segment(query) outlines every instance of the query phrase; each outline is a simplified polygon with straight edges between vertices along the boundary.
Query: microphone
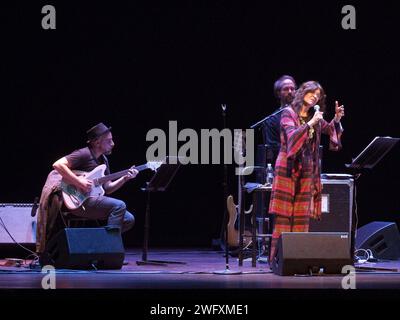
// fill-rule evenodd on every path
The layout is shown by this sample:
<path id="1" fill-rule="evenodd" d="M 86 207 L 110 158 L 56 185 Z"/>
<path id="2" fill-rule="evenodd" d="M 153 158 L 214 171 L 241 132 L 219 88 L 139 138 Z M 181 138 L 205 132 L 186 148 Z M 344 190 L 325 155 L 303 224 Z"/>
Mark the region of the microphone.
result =
<path id="1" fill-rule="evenodd" d="M 320 106 L 318 105 L 314 105 L 314 108 L 315 112 L 319 112 L 320 110 Z M 318 126 L 320 126 L 320 121 L 318 121 Z"/>

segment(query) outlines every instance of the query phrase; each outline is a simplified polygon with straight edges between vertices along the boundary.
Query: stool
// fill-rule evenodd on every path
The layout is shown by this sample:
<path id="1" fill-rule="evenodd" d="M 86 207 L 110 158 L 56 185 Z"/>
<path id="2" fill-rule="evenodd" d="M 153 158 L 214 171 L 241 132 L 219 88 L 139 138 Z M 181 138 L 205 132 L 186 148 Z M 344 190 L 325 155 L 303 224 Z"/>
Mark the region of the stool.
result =
<path id="1" fill-rule="evenodd" d="M 256 218 L 257 224 L 257 232 L 256 236 L 259 250 L 258 261 L 260 262 L 264 262 L 261 257 L 263 254 L 269 257 L 270 243 L 273 235 L 267 232 L 270 230 L 270 218 L 266 217 L 262 217 L 264 218 Z"/>
<path id="2" fill-rule="evenodd" d="M 260 192 L 264 200 L 265 198 L 265 194 L 271 192 L 271 186 L 258 185 L 260 186 L 253 188 L 249 191 L 253 194 L 252 220 L 252 226 L 251 230 L 252 236 L 252 267 L 256 267 L 257 255 L 257 250 L 256 246 L 260 238 L 263 242 L 267 243 L 266 239 L 271 238 L 271 234 L 265 233 L 264 234 L 264 230 L 260 230 L 263 232 L 257 232 L 257 228 L 256 223 L 257 223 L 256 214 L 258 204 L 256 200 L 256 193 Z M 243 266 L 243 242 L 244 232 L 243 234 L 244 228 L 244 217 L 242 213 L 240 213 L 240 230 L 239 234 L 240 238 L 239 245 L 239 266 Z M 259 218 L 262 219 L 268 219 L 268 223 L 270 218 Z"/>
<path id="3" fill-rule="evenodd" d="M 100 227 L 101 224 L 100 224 L 99 220 L 92 219 L 88 219 L 84 217 L 75 216 L 69 212 L 64 211 L 60 211 L 60 214 L 64 224 L 66 228 L 78 228 L 85 227 L 87 222 L 92 222 L 92 221 L 98 226 L 96 227 Z"/>

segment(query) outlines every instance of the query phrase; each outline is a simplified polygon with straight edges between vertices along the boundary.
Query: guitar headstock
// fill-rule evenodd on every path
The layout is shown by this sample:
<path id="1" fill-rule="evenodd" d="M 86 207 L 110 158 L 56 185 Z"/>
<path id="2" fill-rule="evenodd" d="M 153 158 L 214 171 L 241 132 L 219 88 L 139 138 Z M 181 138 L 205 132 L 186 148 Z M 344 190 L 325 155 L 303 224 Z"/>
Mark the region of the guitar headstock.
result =
<path id="1" fill-rule="evenodd" d="M 152 169 L 150 170 L 156 171 L 163 163 L 163 161 L 148 161 L 147 164 L 147 168 Z"/>
<path id="2" fill-rule="evenodd" d="M 234 142 L 233 146 L 234 152 L 235 152 L 240 155 L 244 155 L 246 142 L 245 136 L 246 138 L 245 131 L 246 130 L 236 130 L 235 128 L 234 133 Z"/>

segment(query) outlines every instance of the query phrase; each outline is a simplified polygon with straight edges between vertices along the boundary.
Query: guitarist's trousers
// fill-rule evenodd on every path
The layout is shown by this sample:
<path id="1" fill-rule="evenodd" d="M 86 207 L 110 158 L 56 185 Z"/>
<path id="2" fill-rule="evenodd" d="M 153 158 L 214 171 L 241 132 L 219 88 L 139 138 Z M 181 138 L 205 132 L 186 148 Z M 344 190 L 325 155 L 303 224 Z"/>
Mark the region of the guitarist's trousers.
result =
<path id="1" fill-rule="evenodd" d="M 121 230 L 121 232 L 125 232 L 133 227 L 135 220 L 134 215 L 126 210 L 126 206 L 124 202 L 120 200 L 111 197 L 103 196 L 99 196 L 97 197 L 91 197 L 86 200 L 81 207 L 75 210 L 69 211 L 72 215 L 89 219 L 98 220 L 107 220 L 107 226 L 112 227 L 119 227 Z"/>

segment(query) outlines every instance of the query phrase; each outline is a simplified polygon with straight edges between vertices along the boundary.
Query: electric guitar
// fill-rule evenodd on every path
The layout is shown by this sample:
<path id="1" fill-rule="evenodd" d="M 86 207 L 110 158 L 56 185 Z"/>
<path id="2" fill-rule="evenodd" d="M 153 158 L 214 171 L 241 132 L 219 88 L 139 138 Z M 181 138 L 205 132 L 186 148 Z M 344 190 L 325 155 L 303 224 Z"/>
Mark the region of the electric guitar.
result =
<path id="1" fill-rule="evenodd" d="M 231 247 L 239 247 L 240 232 L 236 225 L 237 219 L 240 213 L 240 200 L 237 206 L 234 202 L 233 196 L 229 195 L 227 199 L 227 206 L 229 215 L 228 228 L 228 245 Z M 248 230 L 244 230 L 243 244 L 244 248 L 248 247 L 251 243 L 251 239 L 252 233 Z M 250 209 L 243 212 L 246 214 L 252 213 L 252 204 Z"/>
<path id="2" fill-rule="evenodd" d="M 139 172 L 146 169 L 150 169 L 154 171 L 160 167 L 162 163 L 161 161 L 150 161 L 140 166 L 133 166 L 129 169 L 117 172 L 109 175 L 105 175 L 106 165 L 104 164 L 98 166 L 89 172 L 77 171 L 73 171 L 76 175 L 85 177 L 87 179 L 92 181 L 93 183 L 92 189 L 86 193 L 83 192 L 75 186 L 69 183 L 62 179 L 61 186 L 62 194 L 65 206 L 69 209 L 72 210 L 76 209 L 80 207 L 84 201 L 90 197 L 95 197 L 104 195 L 105 191 L 104 192 L 103 184 L 109 181 L 118 179 L 124 176 L 132 169 L 138 170 Z"/>

